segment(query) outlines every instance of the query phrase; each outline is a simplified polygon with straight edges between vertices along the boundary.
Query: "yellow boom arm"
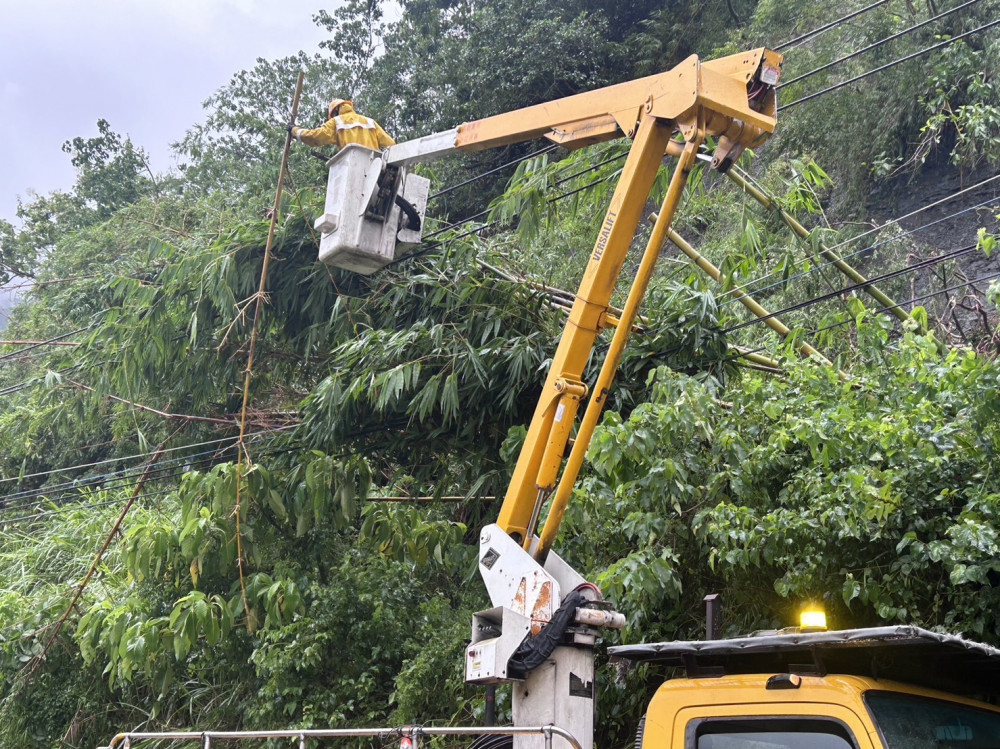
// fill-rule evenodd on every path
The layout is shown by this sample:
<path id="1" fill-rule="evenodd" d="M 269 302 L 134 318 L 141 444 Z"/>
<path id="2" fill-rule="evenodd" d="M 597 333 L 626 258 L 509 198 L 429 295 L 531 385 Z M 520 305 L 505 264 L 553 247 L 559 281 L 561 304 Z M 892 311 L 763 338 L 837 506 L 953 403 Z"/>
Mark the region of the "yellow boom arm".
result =
<path id="1" fill-rule="evenodd" d="M 700 146 L 709 135 L 718 138 L 713 167 L 725 171 L 746 147 L 756 146 L 772 134 L 776 121 L 775 93 L 782 57 L 771 50 L 760 49 L 707 62 L 691 56 L 668 72 L 469 123 L 457 128 L 453 147 L 463 150 L 479 150 L 542 136 L 571 148 L 628 135 L 634 140 L 601 227 L 590 260 L 553 361 L 499 515 L 498 525 L 541 561 L 546 556 L 557 531 L 658 256 Z M 569 455 L 564 458 L 579 408 L 589 392 L 581 378 L 599 332 L 609 324 L 608 313 L 611 297 L 639 224 L 655 177 L 665 153 L 679 157 L 652 232 Z M 539 538 L 534 535 L 544 507 L 551 498 L 548 516 Z"/>

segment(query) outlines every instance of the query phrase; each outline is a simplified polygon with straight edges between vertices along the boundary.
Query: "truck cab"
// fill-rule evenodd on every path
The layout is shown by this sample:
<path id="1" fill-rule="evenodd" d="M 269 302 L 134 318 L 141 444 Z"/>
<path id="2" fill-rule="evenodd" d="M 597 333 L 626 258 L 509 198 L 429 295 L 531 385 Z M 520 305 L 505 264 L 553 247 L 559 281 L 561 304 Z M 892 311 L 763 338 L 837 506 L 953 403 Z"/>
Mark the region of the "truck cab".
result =
<path id="1" fill-rule="evenodd" d="M 991 704 L 1000 689 L 1000 650 L 959 638 L 913 627 L 883 627 L 874 629 L 812 632 L 786 631 L 732 639 L 611 647 L 612 657 L 664 663 L 673 674 L 657 691 L 649 705 L 636 745 L 638 749 L 927 749 L 942 747 L 983 749 L 1000 747 L 1000 709 Z"/>

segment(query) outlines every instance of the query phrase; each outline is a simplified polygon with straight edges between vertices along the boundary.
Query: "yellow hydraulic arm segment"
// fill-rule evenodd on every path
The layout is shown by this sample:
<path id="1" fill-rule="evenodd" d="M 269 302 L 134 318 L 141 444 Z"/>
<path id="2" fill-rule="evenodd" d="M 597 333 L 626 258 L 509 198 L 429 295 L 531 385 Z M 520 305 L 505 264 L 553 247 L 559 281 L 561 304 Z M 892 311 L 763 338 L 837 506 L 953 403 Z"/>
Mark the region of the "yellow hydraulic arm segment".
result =
<path id="1" fill-rule="evenodd" d="M 724 172 L 746 147 L 759 145 L 772 133 L 776 122 L 775 89 L 783 56 L 764 48 L 707 62 L 693 56 L 664 73 L 465 124 L 458 128 L 454 145 L 461 150 L 480 150 L 544 135 L 570 148 L 626 135 L 634 140 L 609 206 L 537 406 L 497 523 L 538 560 L 544 560 L 555 536 L 652 273 L 700 146 L 709 135 L 717 139 L 713 167 Z M 657 171 L 665 155 L 678 156 L 669 186 L 610 345 L 564 467 L 563 462 L 579 406 L 589 392 L 581 378 L 599 332 L 606 326 L 611 296 L 639 224 Z M 536 540 L 535 531 L 545 503 L 552 499 L 546 523 Z"/>

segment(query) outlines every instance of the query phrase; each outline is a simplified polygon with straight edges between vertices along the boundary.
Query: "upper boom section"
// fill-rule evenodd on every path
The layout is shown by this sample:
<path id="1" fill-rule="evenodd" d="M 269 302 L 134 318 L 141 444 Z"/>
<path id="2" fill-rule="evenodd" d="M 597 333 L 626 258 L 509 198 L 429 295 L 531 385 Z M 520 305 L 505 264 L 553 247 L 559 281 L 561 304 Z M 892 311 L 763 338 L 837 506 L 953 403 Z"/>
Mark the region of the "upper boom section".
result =
<path id="1" fill-rule="evenodd" d="M 762 48 L 705 62 L 693 55 L 666 72 L 467 123 L 453 129 L 389 147 L 383 157 L 388 164 L 401 165 L 432 160 L 457 151 L 477 151 L 543 137 L 570 149 L 622 137 L 632 138 L 632 146 L 612 197 L 547 378 L 496 524 L 542 561 L 554 537 L 616 371 L 625 344 L 698 151 L 708 136 L 716 139 L 713 168 L 725 172 L 746 148 L 760 145 L 776 128 L 776 87 L 783 58 L 779 53 Z M 582 380 L 599 332 L 613 323 L 608 314 L 610 301 L 642 217 L 651 188 L 665 155 L 680 157 L 598 379 L 590 385 Z M 546 505 L 548 512 L 541 534 L 534 536 Z M 577 411 L 587 401 L 578 430 L 576 426 Z M 565 453 L 576 428 L 571 452 Z"/>
<path id="2" fill-rule="evenodd" d="M 543 136 L 561 144 L 591 143 L 624 136 L 634 137 L 643 111 L 657 118 L 676 122 L 679 128 L 691 125 L 696 112 L 701 108 L 734 119 L 755 130 L 758 137 L 772 132 L 776 123 L 773 91 L 752 109 L 747 89 L 763 66 L 770 68 L 776 82 L 781 62 L 781 55 L 763 48 L 706 62 L 693 55 L 666 72 L 463 124 L 457 130 L 455 145 L 457 149 L 473 151 L 515 143 Z M 713 128 L 708 122 L 709 130 L 720 136 L 728 126 L 720 117 Z"/>
<path id="3" fill-rule="evenodd" d="M 693 55 L 664 73 L 465 124 L 456 130 L 456 148 L 474 151 L 541 136 L 572 148 L 625 135 L 634 141 L 606 214 L 518 460 L 496 524 L 519 540 L 538 560 L 544 559 L 557 531 L 640 304 L 699 147 L 711 135 L 717 139 L 712 167 L 724 172 L 745 149 L 762 143 L 776 127 L 776 86 L 783 56 L 769 50 L 759 49 L 705 63 Z M 609 324 L 608 307 L 643 214 L 652 184 L 665 154 L 680 156 L 600 373 L 591 387 L 582 378 L 599 332 Z M 592 392 L 568 457 L 565 450 L 573 433 L 578 408 Z M 545 524 L 536 544 L 534 536 L 545 505 L 550 504 Z M 672 139 L 679 132 L 684 142 Z"/>
<path id="4" fill-rule="evenodd" d="M 475 151 L 545 137 L 568 148 L 577 148 L 597 142 L 635 135 L 643 114 L 669 121 L 688 138 L 700 112 L 712 112 L 711 121 L 704 123 L 709 134 L 743 142 L 743 147 L 751 146 L 767 137 L 774 129 L 776 122 L 775 96 L 772 87 L 779 75 L 782 58 L 778 53 L 762 48 L 702 63 L 697 56 L 690 56 L 672 69 L 662 73 L 463 124 L 457 128 L 398 144 L 386 150 L 386 162 L 396 165 L 430 161 L 457 151 Z"/>

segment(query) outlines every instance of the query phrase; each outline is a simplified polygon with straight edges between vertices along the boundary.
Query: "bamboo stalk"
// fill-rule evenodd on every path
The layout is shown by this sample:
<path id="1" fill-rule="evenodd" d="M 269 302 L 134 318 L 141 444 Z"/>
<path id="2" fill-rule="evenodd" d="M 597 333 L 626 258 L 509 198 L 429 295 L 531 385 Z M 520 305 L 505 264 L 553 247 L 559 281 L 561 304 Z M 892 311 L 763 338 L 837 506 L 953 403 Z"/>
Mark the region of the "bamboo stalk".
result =
<path id="1" fill-rule="evenodd" d="M 245 442 L 245 434 L 251 381 L 256 348 L 258 327 L 266 294 L 266 286 L 273 243 L 287 168 L 291 141 L 291 129 L 286 134 L 273 210 L 271 212 L 269 232 L 266 243 L 258 290 L 254 297 L 255 308 L 250 337 L 247 363 L 245 374 L 239 432 L 236 477 L 236 498 L 233 513 L 235 517 L 237 550 L 237 566 L 242 600 L 247 618 L 247 630 L 253 632 L 253 621 L 247 598 L 242 553 L 241 510 L 241 480 L 243 457 L 246 451 Z M 297 81 L 289 124 L 294 124 L 297 114 L 304 78 L 304 73 L 300 71 Z"/>
<path id="2" fill-rule="evenodd" d="M 838 254 L 820 241 L 817 245 L 820 255 L 856 284 L 866 284 L 862 289 L 901 321 L 910 321 L 916 324 L 922 333 L 927 333 L 926 328 L 890 297 L 873 285 L 868 283 L 868 279 L 847 262 Z M 775 212 L 788 227 L 801 239 L 810 239 L 813 233 L 807 229 L 779 205 L 776 199 L 759 188 L 751 184 L 747 177 L 735 165 L 726 172 L 726 176 L 746 193 L 766 208 Z"/>
<path id="3" fill-rule="evenodd" d="M 737 300 L 758 317 L 764 319 L 765 324 L 783 338 L 787 338 L 791 331 L 785 324 L 775 317 L 770 317 L 770 312 L 745 292 L 737 285 L 730 287 L 730 291 Z M 705 257 L 699 253 L 672 228 L 668 232 L 668 238 L 700 269 L 718 283 L 723 283 L 721 271 Z M 808 343 L 803 343 L 799 348 L 800 353 L 807 357 L 815 357 L 828 366 L 833 366 L 831 362 L 816 349 Z"/>

